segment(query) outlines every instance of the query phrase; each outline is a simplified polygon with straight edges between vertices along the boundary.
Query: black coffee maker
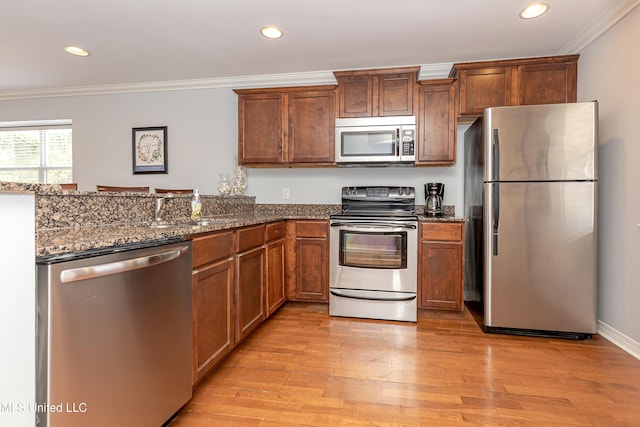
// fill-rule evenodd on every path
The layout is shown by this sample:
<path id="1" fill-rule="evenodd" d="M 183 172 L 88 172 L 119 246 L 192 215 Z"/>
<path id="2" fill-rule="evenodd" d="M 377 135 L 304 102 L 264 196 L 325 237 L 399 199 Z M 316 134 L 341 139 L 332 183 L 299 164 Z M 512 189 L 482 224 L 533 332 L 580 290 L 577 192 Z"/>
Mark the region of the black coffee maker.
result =
<path id="1" fill-rule="evenodd" d="M 426 183 L 425 186 L 425 215 L 434 217 L 443 215 L 443 207 L 444 183 Z"/>

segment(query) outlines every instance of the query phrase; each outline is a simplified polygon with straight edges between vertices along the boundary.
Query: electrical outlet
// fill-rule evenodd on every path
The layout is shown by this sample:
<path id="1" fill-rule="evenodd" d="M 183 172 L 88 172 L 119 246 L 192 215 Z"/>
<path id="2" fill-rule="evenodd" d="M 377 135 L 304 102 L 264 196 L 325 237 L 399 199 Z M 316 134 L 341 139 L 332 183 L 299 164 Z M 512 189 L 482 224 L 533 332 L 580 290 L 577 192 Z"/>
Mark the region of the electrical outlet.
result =
<path id="1" fill-rule="evenodd" d="M 284 200 L 288 200 L 289 198 L 289 188 L 282 188 L 282 199 Z"/>

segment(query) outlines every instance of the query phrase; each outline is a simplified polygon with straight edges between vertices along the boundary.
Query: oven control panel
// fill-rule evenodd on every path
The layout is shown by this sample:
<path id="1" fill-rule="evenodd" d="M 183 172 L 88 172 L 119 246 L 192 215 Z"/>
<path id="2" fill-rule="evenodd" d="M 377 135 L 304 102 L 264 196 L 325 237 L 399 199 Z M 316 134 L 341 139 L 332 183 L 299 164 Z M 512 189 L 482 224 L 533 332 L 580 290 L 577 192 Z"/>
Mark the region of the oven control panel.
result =
<path id="1" fill-rule="evenodd" d="M 387 187 L 378 186 L 374 187 L 342 187 L 342 197 L 353 200 L 360 199 L 364 200 L 368 198 L 374 198 L 378 199 L 382 198 L 386 198 L 390 199 L 395 198 L 415 198 L 415 187 Z"/>

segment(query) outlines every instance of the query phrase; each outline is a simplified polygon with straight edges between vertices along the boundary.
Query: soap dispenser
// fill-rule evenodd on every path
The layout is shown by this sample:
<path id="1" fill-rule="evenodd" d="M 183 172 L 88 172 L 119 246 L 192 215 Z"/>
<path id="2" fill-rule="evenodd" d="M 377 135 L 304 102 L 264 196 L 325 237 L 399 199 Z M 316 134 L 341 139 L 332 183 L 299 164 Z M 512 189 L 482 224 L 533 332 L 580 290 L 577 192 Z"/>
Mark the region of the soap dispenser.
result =
<path id="1" fill-rule="evenodd" d="M 202 209 L 200 197 L 197 189 L 195 189 L 193 195 L 193 197 L 191 203 L 191 218 L 193 221 L 197 221 L 202 219 Z"/>

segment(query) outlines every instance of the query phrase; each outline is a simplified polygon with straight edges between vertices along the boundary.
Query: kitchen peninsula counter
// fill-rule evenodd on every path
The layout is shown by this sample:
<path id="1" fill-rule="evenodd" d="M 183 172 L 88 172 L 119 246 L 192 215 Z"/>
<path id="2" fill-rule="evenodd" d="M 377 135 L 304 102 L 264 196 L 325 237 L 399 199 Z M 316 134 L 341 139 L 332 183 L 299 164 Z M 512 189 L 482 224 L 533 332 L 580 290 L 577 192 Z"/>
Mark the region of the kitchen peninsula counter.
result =
<path id="1" fill-rule="evenodd" d="M 46 229 L 38 230 L 36 242 L 36 257 L 41 259 L 68 254 L 72 254 L 150 242 L 164 243 L 174 240 L 187 239 L 199 234 L 289 219 L 314 220 L 312 219 L 328 220 L 331 212 L 324 212 L 332 207 L 328 205 L 300 207 L 302 205 L 292 205 L 292 209 L 288 212 L 263 210 L 256 206 L 256 212 L 237 214 L 221 215 L 210 218 L 211 223 L 207 225 L 191 225 L 174 220 L 170 220 L 175 224 L 165 228 L 155 228 L 150 226 L 150 222 L 114 224 Z"/>

